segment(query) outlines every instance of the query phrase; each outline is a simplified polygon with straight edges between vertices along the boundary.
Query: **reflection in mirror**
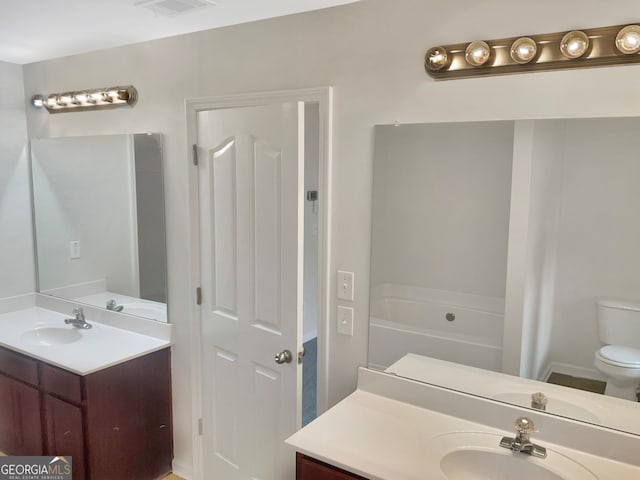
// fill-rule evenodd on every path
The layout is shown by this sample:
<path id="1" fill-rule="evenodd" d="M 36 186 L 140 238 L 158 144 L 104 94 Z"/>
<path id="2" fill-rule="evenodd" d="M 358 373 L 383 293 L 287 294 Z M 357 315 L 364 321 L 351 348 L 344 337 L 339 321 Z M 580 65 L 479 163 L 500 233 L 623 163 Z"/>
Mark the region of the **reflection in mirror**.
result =
<path id="1" fill-rule="evenodd" d="M 39 292 L 163 322 L 167 321 L 166 260 L 162 152 L 162 140 L 160 134 L 125 134 L 115 135 L 35 139 L 31 141 L 32 172 Z"/>
<path id="2" fill-rule="evenodd" d="M 531 407 L 533 393 L 544 393 L 548 412 L 639 434 L 640 427 L 602 414 L 603 410 L 638 416 L 640 405 L 619 399 L 635 400 L 640 377 L 640 222 L 637 210 L 640 201 L 638 152 L 640 148 L 640 118 L 609 118 L 379 126 L 375 127 L 369 353 L 369 366 L 481 396 Z"/>

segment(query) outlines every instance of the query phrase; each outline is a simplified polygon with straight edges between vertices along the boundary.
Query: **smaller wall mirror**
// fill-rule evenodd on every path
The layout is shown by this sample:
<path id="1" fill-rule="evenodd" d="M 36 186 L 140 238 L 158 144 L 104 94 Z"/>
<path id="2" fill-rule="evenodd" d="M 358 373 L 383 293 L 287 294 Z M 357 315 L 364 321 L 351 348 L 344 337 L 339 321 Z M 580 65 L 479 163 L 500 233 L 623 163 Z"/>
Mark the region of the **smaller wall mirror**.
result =
<path id="1" fill-rule="evenodd" d="M 160 134 L 123 134 L 114 135 L 33 139 L 31 145 L 33 196 L 39 292 L 167 323 L 167 274 L 162 155 L 162 139 Z"/>

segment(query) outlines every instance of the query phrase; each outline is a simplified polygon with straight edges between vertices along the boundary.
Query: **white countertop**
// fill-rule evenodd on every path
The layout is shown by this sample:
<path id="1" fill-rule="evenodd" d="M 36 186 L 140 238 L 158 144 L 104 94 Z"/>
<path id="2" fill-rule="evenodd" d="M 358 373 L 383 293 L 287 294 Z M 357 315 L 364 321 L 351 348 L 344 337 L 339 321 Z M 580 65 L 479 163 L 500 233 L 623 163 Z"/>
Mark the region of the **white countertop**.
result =
<path id="1" fill-rule="evenodd" d="M 0 315 L 0 345 L 12 350 L 46 362 L 80 375 L 86 375 L 170 346 L 169 340 L 133 332 L 122 328 L 118 328 L 94 321 L 87 314 L 87 321 L 94 326 L 90 329 L 75 329 L 83 338 L 72 343 L 53 345 L 39 345 L 25 341 L 23 335 L 27 332 L 36 328 L 52 327 L 74 329 L 74 327 L 64 324 L 64 320 L 72 316 L 34 306 Z"/>
<path id="2" fill-rule="evenodd" d="M 497 429 L 483 424 L 470 421 L 359 389 L 348 397 L 289 438 L 286 443 L 302 453 L 372 480 L 420 480 L 445 479 L 444 474 L 440 470 L 440 457 L 435 452 L 439 441 L 436 437 L 453 432 L 479 432 L 496 435 L 498 443 L 501 436 L 513 436 L 513 432 Z M 537 442 L 534 433 L 532 440 L 548 449 L 548 460 L 554 456 L 569 457 L 589 470 L 599 479 L 623 480 L 640 478 L 640 466 L 610 460 L 580 451 L 574 450 L 543 440 Z M 526 462 L 546 462 L 523 454 L 513 454 L 516 459 Z M 505 407 L 505 424 L 512 423 L 511 407 Z M 395 388 L 405 380 L 391 377 Z M 505 448 L 506 454 L 512 455 Z"/>

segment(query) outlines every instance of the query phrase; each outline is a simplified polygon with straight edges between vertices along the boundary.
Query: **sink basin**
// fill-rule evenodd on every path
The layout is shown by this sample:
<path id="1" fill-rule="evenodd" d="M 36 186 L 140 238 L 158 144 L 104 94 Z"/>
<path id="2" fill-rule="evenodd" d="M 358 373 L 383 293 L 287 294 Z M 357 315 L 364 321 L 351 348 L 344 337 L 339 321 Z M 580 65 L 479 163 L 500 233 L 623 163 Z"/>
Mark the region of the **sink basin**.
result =
<path id="1" fill-rule="evenodd" d="M 466 432 L 458 432 L 442 435 L 434 438 L 428 447 L 430 454 L 435 456 L 435 467 L 440 472 L 432 472 L 426 478 L 444 478 L 448 480 L 497 480 L 511 478 L 522 480 L 598 480 L 593 473 L 577 462 L 547 447 L 547 456 L 544 460 L 525 454 L 511 451 L 498 446 L 502 435 L 488 433 Z M 538 442 L 544 447 L 544 442 Z"/>
<path id="2" fill-rule="evenodd" d="M 38 346 L 49 346 L 67 344 L 75 342 L 81 339 L 82 337 L 81 333 L 76 329 L 72 327 L 68 328 L 60 327 L 38 327 L 21 334 L 21 339 L 26 343 Z"/>
<path id="3" fill-rule="evenodd" d="M 586 422 L 597 423 L 602 423 L 602 419 L 598 416 L 585 408 L 574 403 L 551 396 L 549 396 L 546 412 L 571 418 L 576 418 Z M 491 398 L 504 402 L 522 406 L 529 407 L 531 400 L 531 393 L 508 392 L 495 395 Z"/>

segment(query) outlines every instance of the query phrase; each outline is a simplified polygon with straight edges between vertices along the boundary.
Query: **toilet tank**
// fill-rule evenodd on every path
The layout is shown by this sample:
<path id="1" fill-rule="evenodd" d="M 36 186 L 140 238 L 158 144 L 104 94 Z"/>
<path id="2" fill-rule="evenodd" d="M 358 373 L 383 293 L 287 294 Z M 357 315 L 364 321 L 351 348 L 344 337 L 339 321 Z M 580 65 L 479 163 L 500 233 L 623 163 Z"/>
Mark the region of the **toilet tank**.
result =
<path id="1" fill-rule="evenodd" d="M 597 313 L 599 336 L 601 341 L 606 344 L 610 344 L 627 346 L 635 348 L 640 348 L 640 303 L 636 303 L 622 300 L 602 299 L 597 301 Z"/>

